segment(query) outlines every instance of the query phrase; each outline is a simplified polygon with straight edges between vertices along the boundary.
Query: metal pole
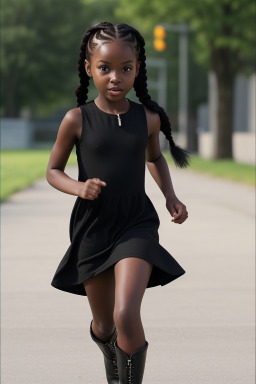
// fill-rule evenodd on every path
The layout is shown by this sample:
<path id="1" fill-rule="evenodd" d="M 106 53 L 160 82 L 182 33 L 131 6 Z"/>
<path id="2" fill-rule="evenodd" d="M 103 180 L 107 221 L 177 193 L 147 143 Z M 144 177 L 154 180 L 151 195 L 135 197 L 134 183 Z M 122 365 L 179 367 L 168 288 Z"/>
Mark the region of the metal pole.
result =
<path id="1" fill-rule="evenodd" d="M 159 105 L 166 110 L 167 106 L 167 68 L 166 61 L 165 59 L 161 68 L 159 67 L 158 71 L 158 75 L 159 93 L 159 98 L 158 96 L 159 101 Z"/>
<path id="2" fill-rule="evenodd" d="M 157 81 L 155 81 L 149 80 L 147 83 L 149 88 L 157 90 L 157 102 L 160 106 L 166 110 L 167 106 L 167 64 L 166 59 L 160 58 L 147 58 L 146 62 L 146 66 L 149 67 L 157 67 L 158 69 L 158 76 Z M 159 139 L 161 150 L 165 150 L 168 149 L 168 143 L 163 133 L 161 132 L 160 131 Z"/>
<path id="3" fill-rule="evenodd" d="M 187 45 L 188 47 L 187 40 L 187 33 L 182 32 L 179 36 L 179 131 L 183 136 L 184 143 L 183 144 L 186 148 L 188 144 L 188 101 L 187 103 L 188 95 L 188 78 L 187 51 L 188 53 Z"/>
<path id="4" fill-rule="evenodd" d="M 175 32 L 179 33 L 179 100 L 178 123 L 179 133 L 181 134 L 182 146 L 187 147 L 189 138 L 188 137 L 188 34 L 191 29 L 189 25 L 185 23 L 175 24 L 168 24 L 164 23 L 160 25 L 162 25 L 165 29 L 167 31 Z"/>
<path id="5" fill-rule="evenodd" d="M 148 58 L 146 61 L 146 66 L 149 67 L 157 67 L 158 69 L 158 76 L 157 81 L 153 81 L 149 80 L 147 83 L 149 88 L 158 90 L 157 91 L 157 102 L 160 106 L 166 110 L 167 106 L 167 66 L 166 59 L 159 58 L 159 59 L 152 58 Z"/>

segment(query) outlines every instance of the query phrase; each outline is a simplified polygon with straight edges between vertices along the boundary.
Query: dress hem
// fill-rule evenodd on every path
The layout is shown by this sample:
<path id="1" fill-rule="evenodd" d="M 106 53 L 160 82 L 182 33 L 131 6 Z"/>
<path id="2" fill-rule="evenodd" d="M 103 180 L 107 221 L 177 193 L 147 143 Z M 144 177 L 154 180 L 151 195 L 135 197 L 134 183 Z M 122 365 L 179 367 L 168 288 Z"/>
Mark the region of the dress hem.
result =
<path id="1" fill-rule="evenodd" d="M 83 296 L 87 296 L 83 283 L 83 281 L 87 280 L 104 272 L 113 267 L 119 261 L 126 258 L 133 257 L 139 258 L 149 262 L 154 265 L 150 276 L 148 284 L 146 288 L 152 288 L 158 286 L 163 286 L 171 282 L 185 274 L 187 272 L 179 265 L 180 272 L 171 274 L 173 273 L 164 270 L 154 262 L 148 259 L 150 258 L 145 258 L 137 256 L 125 256 L 121 258 L 120 257 L 116 260 L 112 261 L 109 265 L 96 272 L 90 274 L 86 274 L 76 282 L 68 284 L 63 284 L 56 279 L 51 280 L 51 285 L 55 288 L 66 292 Z M 158 278 L 154 277 L 158 271 L 159 269 L 161 274 Z M 155 272 L 153 275 L 153 271 Z"/>

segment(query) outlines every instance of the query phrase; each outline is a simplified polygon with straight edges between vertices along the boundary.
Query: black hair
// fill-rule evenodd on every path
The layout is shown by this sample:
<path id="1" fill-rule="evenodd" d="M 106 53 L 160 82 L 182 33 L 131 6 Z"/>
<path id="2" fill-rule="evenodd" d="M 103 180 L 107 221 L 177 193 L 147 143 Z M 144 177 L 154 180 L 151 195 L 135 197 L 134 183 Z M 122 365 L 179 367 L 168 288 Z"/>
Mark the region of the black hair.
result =
<path id="1" fill-rule="evenodd" d="M 88 95 L 88 88 L 91 77 L 86 74 L 84 59 L 90 61 L 90 56 L 93 49 L 98 44 L 93 41 L 94 36 L 100 40 L 112 40 L 119 39 L 123 41 L 128 42 L 134 46 L 137 55 L 137 59 L 140 63 L 139 73 L 134 82 L 134 89 L 138 98 L 141 103 L 151 110 L 159 114 L 161 121 L 161 129 L 169 143 L 170 152 L 176 165 L 181 168 L 186 168 L 189 164 L 190 159 L 188 150 L 182 149 L 175 144 L 172 135 L 171 124 L 165 110 L 152 100 L 147 88 L 147 73 L 146 66 L 145 43 L 144 39 L 138 30 L 124 23 L 115 26 L 108 22 L 102 22 L 89 27 L 86 31 L 83 37 L 80 49 L 80 57 L 78 63 L 78 69 L 80 80 L 80 85 L 72 92 L 76 95 L 77 107 L 86 103 Z"/>

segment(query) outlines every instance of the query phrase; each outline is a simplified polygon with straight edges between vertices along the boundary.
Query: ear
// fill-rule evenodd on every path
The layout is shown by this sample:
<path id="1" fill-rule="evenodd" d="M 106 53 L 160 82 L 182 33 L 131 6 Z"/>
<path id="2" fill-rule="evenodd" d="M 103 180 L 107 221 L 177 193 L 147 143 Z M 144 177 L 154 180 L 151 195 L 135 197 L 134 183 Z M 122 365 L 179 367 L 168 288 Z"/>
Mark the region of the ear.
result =
<path id="1" fill-rule="evenodd" d="M 140 65 L 141 62 L 138 62 L 136 66 L 136 78 L 138 76 Z"/>
<path id="2" fill-rule="evenodd" d="M 91 68 L 90 62 L 89 61 L 85 59 L 84 61 L 85 69 L 86 72 L 89 77 L 92 77 Z"/>

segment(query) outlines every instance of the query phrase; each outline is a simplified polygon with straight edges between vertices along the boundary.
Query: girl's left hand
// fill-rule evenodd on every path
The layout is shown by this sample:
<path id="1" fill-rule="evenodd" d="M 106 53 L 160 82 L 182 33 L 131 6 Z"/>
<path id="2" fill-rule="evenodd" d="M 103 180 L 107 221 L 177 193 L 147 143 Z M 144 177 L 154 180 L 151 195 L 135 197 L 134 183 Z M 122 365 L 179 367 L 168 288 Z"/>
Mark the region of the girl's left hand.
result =
<path id="1" fill-rule="evenodd" d="M 175 196 L 176 197 L 168 198 L 166 200 L 166 207 L 170 213 L 173 217 L 172 222 L 181 224 L 182 223 L 188 218 L 188 213 L 186 209 L 186 206 Z"/>

